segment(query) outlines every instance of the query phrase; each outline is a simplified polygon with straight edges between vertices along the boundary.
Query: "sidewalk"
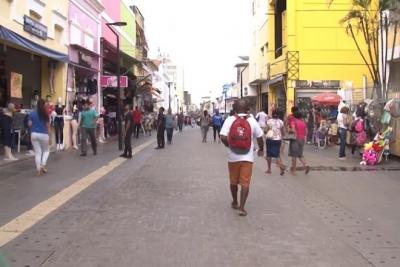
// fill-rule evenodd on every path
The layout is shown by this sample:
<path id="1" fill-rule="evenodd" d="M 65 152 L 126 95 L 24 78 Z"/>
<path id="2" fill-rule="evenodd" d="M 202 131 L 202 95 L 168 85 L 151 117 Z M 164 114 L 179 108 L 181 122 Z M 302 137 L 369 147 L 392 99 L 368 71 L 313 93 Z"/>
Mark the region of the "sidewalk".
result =
<path id="1" fill-rule="evenodd" d="M 2 158 L 4 158 L 3 154 L 0 154 L 0 169 L 3 167 L 17 164 L 22 161 L 27 161 L 25 160 L 33 159 L 34 155 L 26 155 L 27 151 L 25 147 L 21 146 L 21 152 L 19 153 L 13 150 L 13 155 L 19 160 L 13 161 L 7 161 Z M 106 143 L 97 143 L 99 147 L 107 146 L 111 143 L 115 144 L 117 147 L 118 137 L 119 136 L 112 136 L 107 139 Z M 56 151 L 54 143 L 50 148 L 50 153 L 56 153 L 60 154 L 67 153 L 72 153 L 77 151 L 71 148 L 67 150 L 60 151 Z M 147 139 L 149 135 L 144 136 L 141 134 L 139 140 L 138 138 L 139 141 L 144 138 Z M 135 145 L 137 139 L 132 137 L 132 144 Z M 153 130 L 152 135 L 155 139 L 155 133 Z M 90 146 L 89 144 L 89 148 L 90 150 Z"/>

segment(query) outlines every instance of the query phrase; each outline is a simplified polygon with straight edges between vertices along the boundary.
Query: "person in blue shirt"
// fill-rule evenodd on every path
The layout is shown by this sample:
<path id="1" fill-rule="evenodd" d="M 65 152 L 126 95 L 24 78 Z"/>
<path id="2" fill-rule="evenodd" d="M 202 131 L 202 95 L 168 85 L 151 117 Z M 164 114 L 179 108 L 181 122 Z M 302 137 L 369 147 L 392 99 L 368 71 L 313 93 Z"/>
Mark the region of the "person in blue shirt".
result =
<path id="1" fill-rule="evenodd" d="M 35 110 L 29 114 L 28 122 L 28 126 L 30 127 L 31 136 L 31 140 L 33 148 L 35 155 L 35 159 L 36 167 L 38 175 L 41 175 L 47 172 L 46 166 L 49 155 L 49 145 L 51 145 L 51 139 L 49 135 L 50 131 L 50 118 L 46 108 L 44 99 L 38 99 L 36 110 Z"/>
<path id="2" fill-rule="evenodd" d="M 220 142 L 220 131 L 222 127 L 223 123 L 223 118 L 221 114 L 220 116 L 218 109 L 213 116 L 212 118 L 213 132 L 214 142 L 216 142 L 216 137 L 218 133 L 218 142 Z"/>

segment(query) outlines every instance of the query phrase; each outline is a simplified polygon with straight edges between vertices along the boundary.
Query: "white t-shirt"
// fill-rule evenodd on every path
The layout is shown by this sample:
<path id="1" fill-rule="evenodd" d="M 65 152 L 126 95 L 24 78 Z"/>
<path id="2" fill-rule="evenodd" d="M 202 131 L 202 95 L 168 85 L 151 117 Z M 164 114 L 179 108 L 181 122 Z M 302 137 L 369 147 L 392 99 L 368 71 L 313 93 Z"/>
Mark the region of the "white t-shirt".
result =
<path id="1" fill-rule="evenodd" d="M 347 129 L 347 127 L 344 123 L 344 122 L 347 117 L 347 115 L 343 113 L 339 113 L 337 117 L 338 127 L 341 128 Z"/>
<path id="2" fill-rule="evenodd" d="M 251 116 L 246 120 L 249 122 L 252 132 L 253 138 L 250 150 L 247 154 L 236 154 L 229 149 L 228 154 L 228 162 L 234 162 L 243 161 L 254 162 L 255 153 L 254 149 L 255 145 L 255 139 L 263 136 L 263 131 L 260 127 L 255 119 Z M 231 127 L 236 118 L 235 116 L 231 116 L 226 119 L 220 132 L 220 134 L 224 136 L 228 136 Z M 237 114 L 240 116 L 245 116 L 248 114 Z"/>
<path id="3" fill-rule="evenodd" d="M 256 118 L 258 121 L 259 126 L 262 128 L 266 127 L 266 123 L 268 119 L 268 115 L 263 111 L 262 111 L 258 113 L 257 112 Z"/>
<path id="4" fill-rule="evenodd" d="M 269 119 L 267 122 L 267 126 L 272 130 L 273 134 L 273 136 L 271 140 L 281 140 L 282 138 L 282 129 L 284 126 L 284 124 L 282 120 L 278 119 Z"/>

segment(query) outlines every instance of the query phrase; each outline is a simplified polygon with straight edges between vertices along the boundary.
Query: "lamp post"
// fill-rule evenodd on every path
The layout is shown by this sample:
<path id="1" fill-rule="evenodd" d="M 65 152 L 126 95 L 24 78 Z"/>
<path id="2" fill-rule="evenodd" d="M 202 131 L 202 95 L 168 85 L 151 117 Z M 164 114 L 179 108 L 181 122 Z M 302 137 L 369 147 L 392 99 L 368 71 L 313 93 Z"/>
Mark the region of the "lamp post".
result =
<path id="1" fill-rule="evenodd" d="M 117 45 L 117 74 L 116 72 L 117 80 L 117 110 L 116 114 L 117 118 L 118 126 L 117 125 L 118 131 L 118 145 L 119 151 L 123 149 L 122 143 L 123 145 L 122 130 L 122 124 L 121 109 L 122 111 L 121 104 L 121 100 L 120 79 L 120 47 L 119 36 L 118 34 L 112 26 L 121 27 L 121 26 L 125 26 L 128 24 L 125 22 L 114 22 L 112 23 L 106 23 L 107 27 L 111 30 L 116 37 Z"/>
<path id="2" fill-rule="evenodd" d="M 171 108 L 171 83 L 173 82 L 168 82 L 169 93 L 168 100 L 169 98 L 169 103 L 168 106 L 170 110 Z"/>

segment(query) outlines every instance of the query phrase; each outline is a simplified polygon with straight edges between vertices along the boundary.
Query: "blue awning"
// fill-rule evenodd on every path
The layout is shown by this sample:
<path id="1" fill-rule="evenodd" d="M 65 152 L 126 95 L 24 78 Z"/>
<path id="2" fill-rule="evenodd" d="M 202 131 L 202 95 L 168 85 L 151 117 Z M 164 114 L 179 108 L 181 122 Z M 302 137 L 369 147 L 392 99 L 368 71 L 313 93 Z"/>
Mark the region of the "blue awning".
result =
<path id="1" fill-rule="evenodd" d="M 55 51 L 43 46 L 31 41 L 24 37 L 0 25 L 0 39 L 4 40 L 11 43 L 24 48 L 36 54 L 44 56 L 60 61 L 64 62 L 68 62 L 68 55 Z"/>

